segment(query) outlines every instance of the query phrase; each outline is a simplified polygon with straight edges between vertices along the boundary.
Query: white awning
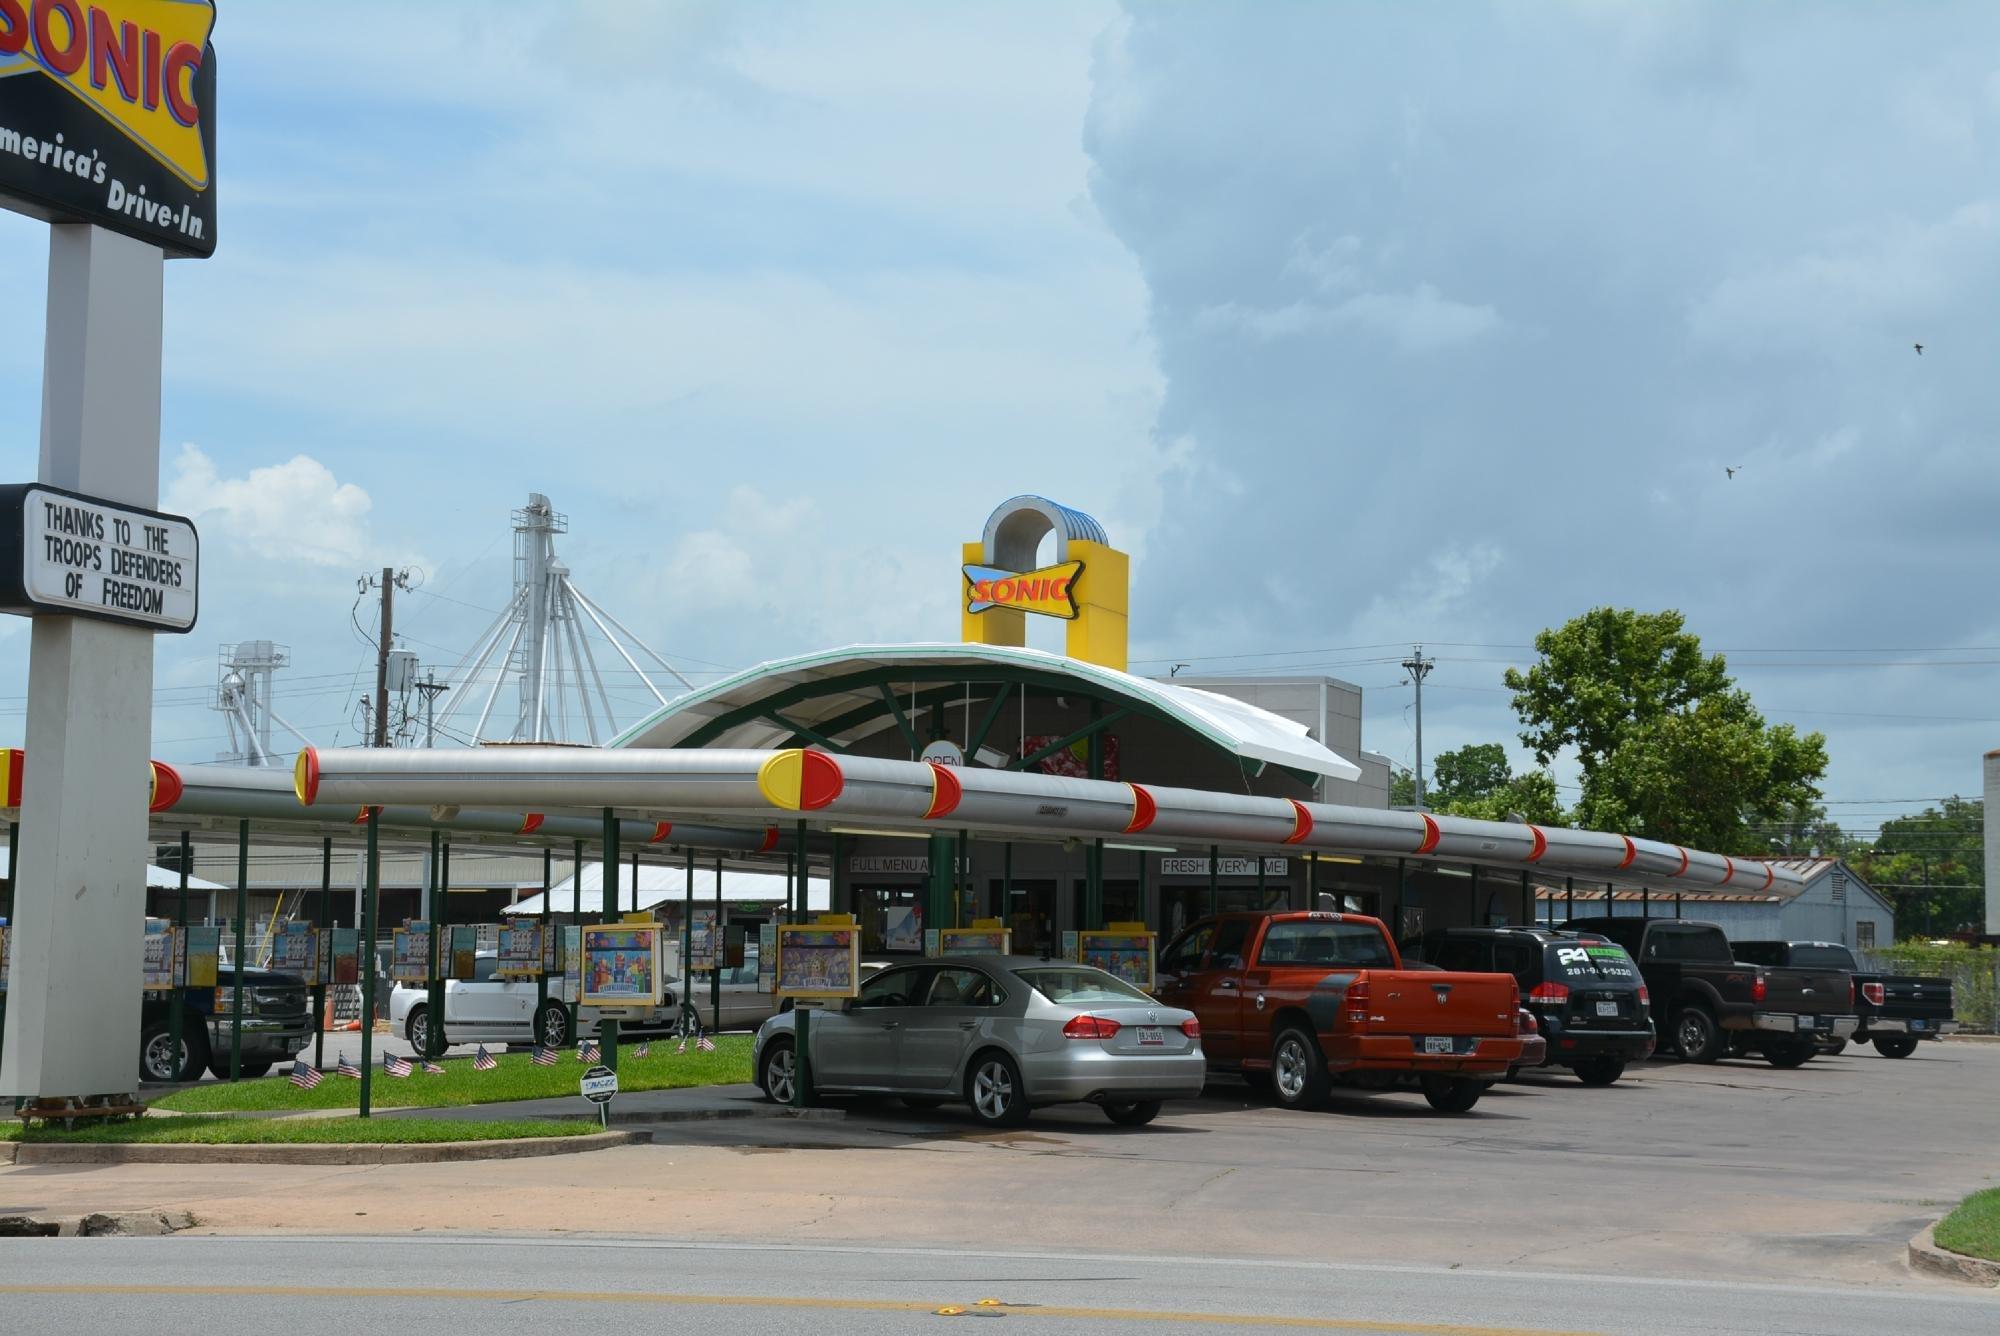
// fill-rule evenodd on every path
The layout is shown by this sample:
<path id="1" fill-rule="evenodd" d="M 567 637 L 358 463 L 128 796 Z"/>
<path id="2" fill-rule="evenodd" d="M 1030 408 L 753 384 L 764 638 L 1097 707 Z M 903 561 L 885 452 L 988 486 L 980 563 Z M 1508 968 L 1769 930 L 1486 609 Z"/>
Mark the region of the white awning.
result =
<path id="1" fill-rule="evenodd" d="M 722 900 L 726 905 L 753 902 L 783 905 L 788 893 L 786 873 L 727 869 L 722 872 Z M 661 904 L 681 904 L 688 897 L 685 865 L 640 864 L 637 908 L 648 911 Z M 565 878 L 553 885 L 549 893 L 550 913 L 558 916 L 578 912 L 588 916 L 602 913 L 603 864 L 599 862 L 583 865 L 579 906 L 571 893 L 572 878 Z M 696 866 L 691 897 L 696 908 L 712 907 L 716 899 L 716 874 L 713 866 Z M 830 909 L 830 887 L 826 877 L 808 877 L 808 911 L 823 912 Z M 508 907 L 503 914 L 539 915 L 544 896 L 538 891 Z M 628 908 L 632 903 L 632 867 L 621 863 L 617 904 Z"/>
<path id="2" fill-rule="evenodd" d="M 179 873 L 156 865 L 146 864 L 146 885 L 152 889 L 176 889 L 180 884 Z M 225 885 L 190 875 L 187 884 L 190 890 L 204 891 L 234 889 Z M 11 848 L 0 845 L 0 877 L 12 879 Z"/>
<path id="3" fill-rule="evenodd" d="M 673 701 L 614 740 L 615 747 L 666 748 L 681 746 L 707 726 L 766 702 L 789 723 L 817 730 L 881 699 L 879 684 L 840 689 L 837 681 L 859 674 L 903 668 L 962 670 L 966 685 L 979 687 L 982 669 L 1011 677 L 1024 672 L 1073 681 L 1097 695 L 1118 698 L 1160 714 L 1242 759 L 1335 779 L 1358 780 L 1360 768 L 1317 742 L 1304 725 L 1218 693 L 1140 677 L 1068 657 L 1032 649 L 970 644 L 941 643 L 885 646 L 856 646 L 764 663 Z M 758 713 L 702 740 L 705 747 L 763 749 L 790 746 L 797 730 Z M 877 715 L 827 738 L 845 746 L 895 725 L 887 715 Z M 828 692 L 777 703 L 780 695 L 820 683 L 829 684 Z"/>

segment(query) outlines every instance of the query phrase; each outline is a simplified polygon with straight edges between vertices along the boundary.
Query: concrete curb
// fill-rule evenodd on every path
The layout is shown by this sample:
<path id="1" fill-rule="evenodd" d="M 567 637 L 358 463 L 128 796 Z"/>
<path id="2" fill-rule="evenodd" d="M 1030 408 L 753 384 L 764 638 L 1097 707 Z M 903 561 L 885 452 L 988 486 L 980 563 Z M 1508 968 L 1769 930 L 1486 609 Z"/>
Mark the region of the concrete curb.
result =
<path id="1" fill-rule="evenodd" d="M 1994 1044 L 2000 1044 L 2000 1034 L 1966 1033 L 1953 1033 L 1938 1037 L 1942 1042 L 1955 1043 Z"/>
<path id="2" fill-rule="evenodd" d="M 1939 1247 L 1934 1241 L 1935 1224 L 1927 1227 L 1909 1242 L 1908 1251 L 1910 1265 L 1915 1270 L 1947 1279 L 1991 1288 L 2000 1285 L 2000 1262 L 1971 1257 Z"/>
<path id="3" fill-rule="evenodd" d="M 193 1164 L 206 1163 L 309 1165 L 393 1165 L 529 1158 L 582 1153 L 647 1142 L 651 1135 L 638 1131 L 608 1131 L 585 1136 L 404 1144 L 217 1144 L 21 1143 L 15 1146 L 15 1164 L 112 1164 L 145 1163 Z"/>

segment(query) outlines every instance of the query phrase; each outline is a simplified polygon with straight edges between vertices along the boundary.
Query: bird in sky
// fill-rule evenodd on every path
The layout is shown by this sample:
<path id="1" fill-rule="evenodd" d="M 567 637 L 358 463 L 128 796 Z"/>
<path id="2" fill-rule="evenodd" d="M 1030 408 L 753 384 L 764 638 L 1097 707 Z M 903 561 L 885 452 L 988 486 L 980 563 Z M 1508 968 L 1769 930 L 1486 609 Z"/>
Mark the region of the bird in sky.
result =
<path id="1" fill-rule="evenodd" d="M 1742 466 L 1726 466 L 1725 470 L 1729 479 L 1733 479 L 1737 472 L 1739 472 Z"/>
<path id="2" fill-rule="evenodd" d="M 1922 356 L 1925 347 L 1919 342 L 1912 344 L 1917 355 Z"/>

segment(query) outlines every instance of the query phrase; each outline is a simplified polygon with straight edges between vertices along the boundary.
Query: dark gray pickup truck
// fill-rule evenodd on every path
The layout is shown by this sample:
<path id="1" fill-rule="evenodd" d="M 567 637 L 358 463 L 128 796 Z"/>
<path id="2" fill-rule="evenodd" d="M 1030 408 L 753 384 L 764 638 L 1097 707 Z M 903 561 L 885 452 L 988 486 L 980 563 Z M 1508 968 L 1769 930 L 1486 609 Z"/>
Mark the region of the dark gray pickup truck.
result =
<path id="1" fill-rule="evenodd" d="M 1936 1039 L 1956 1030 L 1952 980 L 1941 976 L 1908 976 L 1876 974 L 1863 971 L 1847 945 L 1829 942 L 1744 941 L 1735 944 L 1738 959 L 1750 963 L 1797 967 L 1841 969 L 1850 973 L 1855 990 L 1860 1024 L 1852 1038 L 1857 1042 L 1871 1042 L 1881 1055 L 1900 1059 L 1910 1055 L 1921 1040 Z"/>
<path id="2" fill-rule="evenodd" d="M 171 1030 L 171 992 L 146 992 L 141 1015 L 140 1078 L 148 1082 L 184 1082 L 198 1080 L 204 1067 L 219 1079 L 227 1078 L 230 1067 L 235 971 L 225 963 L 219 967 L 216 988 L 184 988 L 183 1038 L 179 1054 L 174 1053 Z M 244 974 L 244 1009 L 240 1072 L 247 1077 L 263 1076 L 277 1063 L 289 1063 L 310 1041 L 314 1031 L 307 986 L 297 976 L 253 968 Z"/>
<path id="3" fill-rule="evenodd" d="M 1599 917 L 1572 921 L 1563 926 L 1573 931 L 1598 933 L 1623 946 L 1639 966 L 1650 993 L 1655 1024 L 1663 1046 L 1671 1045 L 1685 1061 L 1704 1062 L 1757 1052 L 1775 1067 L 1798 1067 L 1812 1058 L 1822 1045 L 1851 1038 L 1859 1026 L 1851 976 L 1837 969 L 1769 967 L 1739 962 L 1723 928 L 1713 923 L 1681 919 Z"/>

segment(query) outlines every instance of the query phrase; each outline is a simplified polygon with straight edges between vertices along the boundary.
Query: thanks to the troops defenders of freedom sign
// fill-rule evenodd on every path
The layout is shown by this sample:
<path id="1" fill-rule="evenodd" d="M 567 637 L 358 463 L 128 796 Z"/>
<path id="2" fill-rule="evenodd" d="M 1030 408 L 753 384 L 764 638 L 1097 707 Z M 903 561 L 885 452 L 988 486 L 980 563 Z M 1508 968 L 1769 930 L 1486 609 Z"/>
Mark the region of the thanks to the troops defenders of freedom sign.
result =
<path id="1" fill-rule="evenodd" d="M 209 39 L 215 16 L 213 0 L 0 0 L 0 204 L 50 222 L 88 222 L 140 239 L 174 255 L 206 258 L 215 250 L 215 54 Z"/>
<path id="2" fill-rule="evenodd" d="M 40 613 L 87 616 L 180 634 L 194 627 L 198 610 L 198 537 L 190 519 L 102 501 L 41 484 L 0 485 L 0 611 L 29 615 Z"/>

